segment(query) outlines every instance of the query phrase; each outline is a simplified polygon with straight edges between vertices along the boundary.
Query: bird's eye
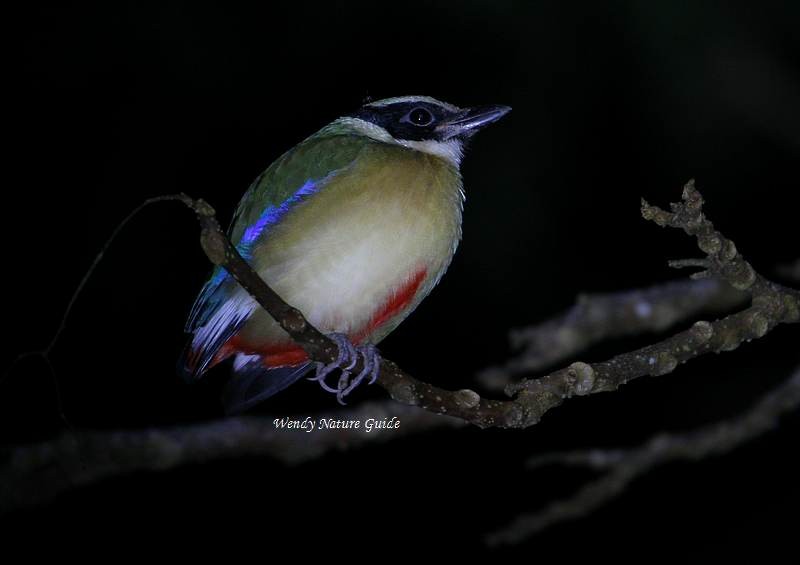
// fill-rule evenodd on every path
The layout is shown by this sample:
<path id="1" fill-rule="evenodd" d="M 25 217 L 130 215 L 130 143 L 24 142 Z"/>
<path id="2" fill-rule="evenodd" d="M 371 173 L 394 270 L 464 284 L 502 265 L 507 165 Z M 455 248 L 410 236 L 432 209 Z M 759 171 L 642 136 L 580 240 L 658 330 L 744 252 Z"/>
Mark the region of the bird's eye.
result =
<path id="1" fill-rule="evenodd" d="M 430 125 L 433 121 L 433 116 L 429 110 L 419 107 L 412 110 L 407 116 L 407 120 L 414 125 L 422 127 Z"/>

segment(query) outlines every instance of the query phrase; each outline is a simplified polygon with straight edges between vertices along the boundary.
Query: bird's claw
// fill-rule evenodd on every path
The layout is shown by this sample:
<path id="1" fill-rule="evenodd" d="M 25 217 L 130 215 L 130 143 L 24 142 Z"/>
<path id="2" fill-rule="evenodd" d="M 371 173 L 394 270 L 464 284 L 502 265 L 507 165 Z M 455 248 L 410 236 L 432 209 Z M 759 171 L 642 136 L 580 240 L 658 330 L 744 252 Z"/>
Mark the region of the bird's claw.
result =
<path id="1" fill-rule="evenodd" d="M 355 347 L 346 335 L 339 333 L 332 333 L 327 336 L 336 343 L 338 349 L 337 358 L 329 364 L 316 363 L 316 375 L 309 380 L 317 381 L 323 389 L 337 395 L 337 399 L 340 404 L 345 404 L 344 398 L 362 383 L 368 377 L 368 384 L 373 384 L 378 378 L 381 362 L 381 357 L 376 347 L 370 343 Z M 335 369 L 340 369 L 341 373 L 336 387 L 329 386 L 325 380 Z M 360 359 L 362 360 L 362 369 L 357 375 L 353 376 L 352 371 Z"/>

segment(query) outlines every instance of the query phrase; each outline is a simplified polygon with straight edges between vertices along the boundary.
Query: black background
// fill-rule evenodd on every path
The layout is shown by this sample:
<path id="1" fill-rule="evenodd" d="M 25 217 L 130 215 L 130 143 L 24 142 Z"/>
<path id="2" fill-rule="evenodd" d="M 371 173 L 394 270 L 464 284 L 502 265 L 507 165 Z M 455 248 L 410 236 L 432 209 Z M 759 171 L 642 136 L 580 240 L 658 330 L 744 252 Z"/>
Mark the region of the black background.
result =
<path id="1" fill-rule="evenodd" d="M 197 3 L 40 4 L 8 18 L 18 33 L 9 70 L 2 233 L 5 312 L 4 367 L 20 352 L 45 345 L 77 283 L 105 238 L 128 211 L 148 196 L 181 191 L 209 199 L 225 222 L 250 181 L 283 151 L 368 98 L 424 93 L 460 105 L 508 103 L 514 112 L 475 138 L 462 167 L 467 195 L 463 241 L 451 269 L 431 296 L 382 346 L 383 353 L 414 374 L 449 388 L 472 386 L 471 374 L 508 356 L 507 329 L 545 319 L 570 305 L 578 293 L 643 286 L 677 276 L 666 268 L 666 259 L 697 255 L 688 237 L 644 222 L 639 215 L 640 196 L 662 205 L 679 197 L 682 183 L 694 176 L 707 201 L 707 213 L 759 270 L 772 277 L 776 264 L 797 258 L 797 208 L 793 202 L 800 177 L 800 3 L 602 2 L 495 2 Z M 577 447 L 635 445 L 661 430 L 680 431 L 737 414 L 790 372 L 799 359 L 797 327 L 779 327 L 774 334 L 727 354 L 696 360 L 666 377 L 636 381 L 616 393 L 571 400 L 526 432 L 470 429 L 407 438 L 294 468 L 260 460 L 239 460 L 109 481 L 65 495 L 50 506 L 5 517 L 3 532 L 61 533 L 86 549 L 101 539 L 147 547 L 157 538 L 191 550 L 221 545 L 232 553 L 253 549 L 266 559 L 284 550 L 321 550 L 347 558 L 411 554 L 477 555 L 481 535 L 578 488 L 591 474 L 555 469 L 526 473 L 522 465 L 527 455 Z M 208 271 L 191 214 L 167 203 L 144 212 L 120 237 L 82 295 L 54 354 L 65 415 L 75 428 L 133 428 L 210 420 L 221 415 L 218 399 L 224 368 L 199 385 L 187 386 L 173 374 L 186 314 Z M 782 420 L 780 429 L 733 454 L 696 464 L 672 464 L 635 483 L 620 499 L 589 517 L 553 529 L 508 552 L 524 557 L 733 558 L 751 552 L 777 555 L 792 548 L 799 494 L 796 414 Z M 40 361 L 18 364 L 0 388 L 1 436 L 7 445 L 45 439 L 62 431 L 52 380 Z M 303 382 L 268 402 L 261 410 L 270 414 L 308 414 L 336 403 L 313 383 Z M 595 360 L 642 342 L 613 343 L 584 357 Z M 379 389 L 355 394 L 352 402 L 383 395 Z"/>

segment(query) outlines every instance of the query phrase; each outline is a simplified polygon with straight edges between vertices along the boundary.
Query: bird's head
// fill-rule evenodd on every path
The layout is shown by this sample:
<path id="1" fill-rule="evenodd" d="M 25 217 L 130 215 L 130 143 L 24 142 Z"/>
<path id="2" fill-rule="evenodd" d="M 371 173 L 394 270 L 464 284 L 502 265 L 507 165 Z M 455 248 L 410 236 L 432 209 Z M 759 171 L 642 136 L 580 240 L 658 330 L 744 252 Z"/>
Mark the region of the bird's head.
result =
<path id="1" fill-rule="evenodd" d="M 510 111 L 511 107 L 495 105 L 463 108 L 425 96 L 404 96 L 371 102 L 339 120 L 360 134 L 384 142 L 395 144 L 441 157 L 458 167 L 462 156 L 464 142 L 481 128 L 498 120 Z"/>

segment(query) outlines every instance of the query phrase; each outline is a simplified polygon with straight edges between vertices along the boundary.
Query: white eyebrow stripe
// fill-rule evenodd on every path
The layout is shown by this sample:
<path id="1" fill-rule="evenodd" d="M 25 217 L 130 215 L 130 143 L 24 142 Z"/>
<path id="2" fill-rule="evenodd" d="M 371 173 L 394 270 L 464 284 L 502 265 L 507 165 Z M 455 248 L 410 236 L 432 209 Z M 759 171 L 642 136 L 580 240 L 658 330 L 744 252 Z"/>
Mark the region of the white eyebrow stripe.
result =
<path id="1" fill-rule="evenodd" d="M 428 103 L 439 106 L 451 112 L 457 112 L 461 110 L 460 108 L 451 104 L 426 96 L 400 96 L 402 97 L 397 97 L 380 100 L 366 104 L 366 106 L 375 107 L 381 107 L 398 103 L 412 103 L 416 102 L 423 103 Z"/>

